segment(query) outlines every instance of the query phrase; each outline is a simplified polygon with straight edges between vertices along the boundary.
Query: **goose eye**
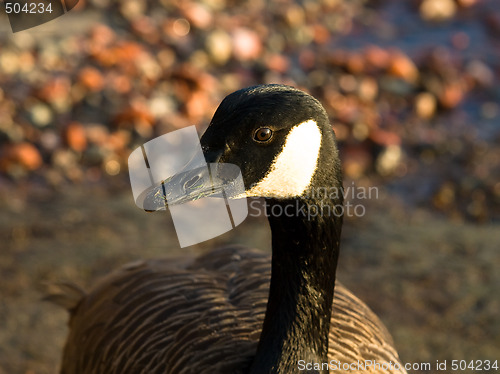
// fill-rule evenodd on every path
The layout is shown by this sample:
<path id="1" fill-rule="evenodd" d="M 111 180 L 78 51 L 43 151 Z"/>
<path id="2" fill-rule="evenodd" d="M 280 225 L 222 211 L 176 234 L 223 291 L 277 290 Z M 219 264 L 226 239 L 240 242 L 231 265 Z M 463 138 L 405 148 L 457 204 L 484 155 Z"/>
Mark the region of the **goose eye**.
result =
<path id="1" fill-rule="evenodd" d="M 259 142 L 265 142 L 270 140 L 272 136 L 273 133 L 271 129 L 267 128 L 261 128 L 257 129 L 254 135 L 254 140 L 258 141 Z"/>

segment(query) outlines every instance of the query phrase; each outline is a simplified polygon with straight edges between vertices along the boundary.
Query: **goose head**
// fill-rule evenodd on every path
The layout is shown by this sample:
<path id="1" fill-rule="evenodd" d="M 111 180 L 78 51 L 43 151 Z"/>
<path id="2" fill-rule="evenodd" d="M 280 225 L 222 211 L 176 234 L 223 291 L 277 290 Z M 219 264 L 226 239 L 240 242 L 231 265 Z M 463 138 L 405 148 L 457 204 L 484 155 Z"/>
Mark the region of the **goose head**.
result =
<path id="1" fill-rule="evenodd" d="M 207 167 L 196 168 L 176 175 L 163 186 L 163 193 L 169 204 L 178 204 L 219 193 L 223 186 L 239 169 L 244 182 L 244 191 L 229 198 L 254 197 L 264 197 L 276 202 L 297 199 L 310 201 L 312 196 L 321 197 L 317 192 L 329 188 L 341 188 L 341 173 L 335 137 L 325 111 L 321 104 L 309 94 L 289 86 L 273 84 L 250 87 L 239 90 L 229 95 L 222 101 L 200 141 L 206 162 L 211 165 L 220 165 L 219 173 L 210 180 Z M 238 168 L 221 167 L 225 165 L 236 165 Z M 342 204 L 340 200 L 332 203 Z"/>

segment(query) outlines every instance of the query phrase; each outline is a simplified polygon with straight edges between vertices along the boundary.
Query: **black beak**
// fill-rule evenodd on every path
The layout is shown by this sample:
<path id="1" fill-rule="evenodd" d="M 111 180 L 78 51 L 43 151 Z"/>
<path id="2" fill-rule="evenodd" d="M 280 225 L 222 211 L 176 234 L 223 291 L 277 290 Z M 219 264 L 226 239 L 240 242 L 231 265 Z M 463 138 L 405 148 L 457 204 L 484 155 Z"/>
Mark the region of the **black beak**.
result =
<path id="1" fill-rule="evenodd" d="M 138 197 L 137 204 L 147 211 L 165 210 L 168 205 L 176 205 L 210 196 L 225 198 L 231 198 L 242 197 L 245 189 L 243 183 L 240 170 L 236 165 L 221 163 L 207 163 L 206 165 L 190 169 L 189 165 L 184 168 L 184 170 L 161 182 L 160 185 L 150 188 Z"/>

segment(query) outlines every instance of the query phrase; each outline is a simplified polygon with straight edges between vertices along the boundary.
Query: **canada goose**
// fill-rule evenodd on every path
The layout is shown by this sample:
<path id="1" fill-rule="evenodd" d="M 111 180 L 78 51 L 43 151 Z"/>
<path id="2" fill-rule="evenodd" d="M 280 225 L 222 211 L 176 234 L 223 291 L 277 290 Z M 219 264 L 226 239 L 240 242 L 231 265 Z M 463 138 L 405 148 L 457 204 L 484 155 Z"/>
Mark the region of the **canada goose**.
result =
<path id="1" fill-rule="evenodd" d="M 268 213 L 277 205 L 284 209 L 288 203 L 300 208 L 329 207 L 329 213 L 306 217 L 301 214 L 268 214 L 272 235 L 272 259 L 256 250 L 235 246 L 218 249 L 196 259 L 181 268 L 173 269 L 172 260 L 153 260 L 127 265 L 100 282 L 87 294 L 68 300 L 58 299 L 71 311 L 70 330 L 64 351 L 61 374 L 90 373 L 112 374 L 235 373 L 265 374 L 269 373 L 384 372 L 405 373 L 386 328 L 366 305 L 335 280 L 342 220 L 339 208 L 342 204 L 341 194 L 337 200 L 311 193 L 312 187 L 342 187 L 342 177 L 335 137 L 324 108 L 315 98 L 297 89 L 281 85 L 262 85 L 235 91 L 222 101 L 201 140 L 204 155 L 208 163 L 230 163 L 239 166 L 246 186 L 246 196 L 266 196 Z"/>

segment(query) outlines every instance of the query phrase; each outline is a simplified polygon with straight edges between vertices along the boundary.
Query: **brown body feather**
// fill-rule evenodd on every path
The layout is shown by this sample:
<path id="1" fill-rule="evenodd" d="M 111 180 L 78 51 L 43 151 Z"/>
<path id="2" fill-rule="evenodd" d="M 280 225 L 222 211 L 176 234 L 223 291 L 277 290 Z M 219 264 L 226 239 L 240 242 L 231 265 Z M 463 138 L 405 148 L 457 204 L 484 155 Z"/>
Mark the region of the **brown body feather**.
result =
<path id="1" fill-rule="evenodd" d="M 173 269 L 169 260 L 152 260 L 126 266 L 104 279 L 85 296 L 71 312 L 70 332 L 65 348 L 61 374 L 131 374 L 246 373 L 256 351 L 268 299 L 271 259 L 260 251 L 234 246 L 219 249 L 196 259 L 182 270 Z M 389 333 L 372 311 L 337 281 L 331 320 L 328 359 L 345 363 L 372 360 L 379 362 L 400 362 Z M 384 370 L 379 372 L 405 372 Z"/>

